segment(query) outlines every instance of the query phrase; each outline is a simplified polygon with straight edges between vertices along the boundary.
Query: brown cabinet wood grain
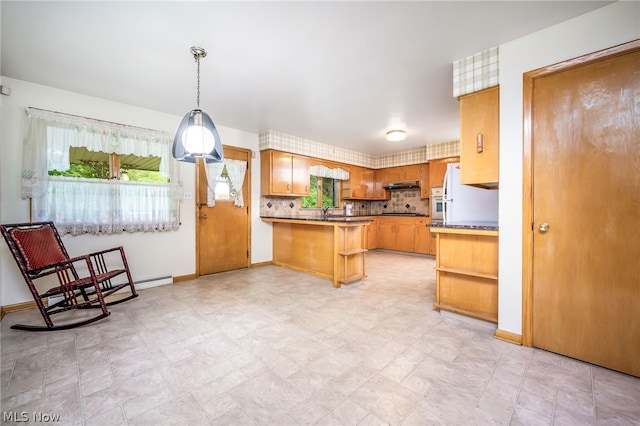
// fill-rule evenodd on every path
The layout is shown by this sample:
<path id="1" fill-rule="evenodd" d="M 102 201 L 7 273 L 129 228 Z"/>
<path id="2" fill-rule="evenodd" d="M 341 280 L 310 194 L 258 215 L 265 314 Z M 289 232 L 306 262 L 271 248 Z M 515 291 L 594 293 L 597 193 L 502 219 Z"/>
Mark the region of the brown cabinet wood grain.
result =
<path id="1" fill-rule="evenodd" d="M 368 172 L 366 175 L 365 173 L 367 169 L 357 166 L 350 166 L 349 173 L 349 180 L 343 182 L 342 187 L 342 199 L 368 199 L 369 192 L 368 189 L 367 179 L 369 179 Z"/>
<path id="2" fill-rule="evenodd" d="M 461 151 L 461 183 L 487 188 L 498 188 L 499 176 L 499 86 L 491 88 L 465 95 L 460 97 L 460 129 Z"/>
<path id="3" fill-rule="evenodd" d="M 378 238 L 378 248 L 392 250 L 408 252 L 415 252 L 415 240 L 416 242 L 415 222 L 416 218 L 412 217 L 379 217 Z"/>
<path id="4" fill-rule="evenodd" d="M 368 217 L 371 221 L 366 228 L 366 241 L 365 248 L 369 250 L 378 249 L 378 233 L 379 223 L 377 217 Z"/>
<path id="5" fill-rule="evenodd" d="M 389 200 L 391 197 L 391 193 L 383 188 L 384 178 L 384 169 L 374 169 L 373 190 L 373 195 L 372 200 Z"/>
<path id="6" fill-rule="evenodd" d="M 430 228 L 437 233 L 436 258 L 436 308 L 466 315 L 476 318 L 497 323 L 498 319 L 498 231 L 475 230 L 443 228 Z"/>
<path id="7" fill-rule="evenodd" d="M 416 180 L 420 180 L 421 170 L 421 164 L 415 164 L 413 165 L 409 165 L 392 167 L 380 169 L 384 171 L 384 175 L 383 182 L 394 182 Z"/>
<path id="8" fill-rule="evenodd" d="M 308 196 L 310 192 L 309 158 L 285 152 L 270 150 L 265 150 L 261 152 L 261 195 L 294 196 Z"/>
<path id="9" fill-rule="evenodd" d="M 414 245 L 413 252 L 420 254 L 431 254 L 431 239 L 432 239 L 429 227 L 427 225 L 431 223 L 430 218 L 414 218 Z"/>
<path id="10" fill-rule="evenodd" d="M 420 191 L 420 198 L 424 199 L 426 198 L 430 198 L 430 189 L 431 185 L 430 174 L 430 167 L 429 163 L 421 164 Z"/>

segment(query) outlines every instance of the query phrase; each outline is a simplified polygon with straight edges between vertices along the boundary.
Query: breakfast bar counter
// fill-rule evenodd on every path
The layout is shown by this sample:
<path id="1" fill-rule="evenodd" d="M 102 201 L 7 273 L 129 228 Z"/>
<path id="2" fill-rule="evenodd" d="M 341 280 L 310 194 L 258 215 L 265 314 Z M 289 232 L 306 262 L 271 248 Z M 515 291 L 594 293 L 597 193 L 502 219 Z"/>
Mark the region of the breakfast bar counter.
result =
<path id="1" fill-rule="evenodd" d="M 371 221 L 367 219 L 355 217 L 330 217 L 326 219 L 315 218 L 283 217 L 270 217 L 262 216 L 262 220 L 273 224 L 273 260 L 274 264 L 329 279 L 333 282 L 334 288 L 340 288 L 342 284 L 346 284 L 358 281 L 365 277 L 365 228 Z"/>
<path id="2" fill-rule="evenodd" d="M 434 306 L 439 309 L 453 312 L 496 323 L 498 319 L 498 232 L 497 224 L 483 224 L 431 225 L 430 231 L 436 234 L 436 302 Z"/>

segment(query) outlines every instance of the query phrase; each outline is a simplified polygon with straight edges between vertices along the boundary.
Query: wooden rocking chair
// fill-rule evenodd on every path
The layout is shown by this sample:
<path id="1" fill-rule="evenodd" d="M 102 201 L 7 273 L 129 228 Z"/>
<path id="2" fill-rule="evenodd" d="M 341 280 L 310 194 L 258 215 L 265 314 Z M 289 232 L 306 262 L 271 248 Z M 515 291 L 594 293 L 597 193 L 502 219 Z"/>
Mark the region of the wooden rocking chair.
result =
<path id="1" fill-rule="evenodd" d="M 122 302 L 137 297 L 137 295 L 124 252 L 123 247 L 118 247 L 70 258 L 59 234 L 52 221 L 33 223 L 11 224 L 0 225 L 0 231 L 5 239 L 25 281 L 46 324 L 45 326 L 16 324 L 10 328 L 31 331 L 44 331 L 68 329 L 88 324 L 111 315 L 106 306 Z M 99 315 L 59 324 L 53 324 L 52 315 L 76 309 L 96 308 L 101 310 Z M 48 280 L 54 282 L 54 286 L 43 292 L 39 292 L 34 281 L 53 274 L 58 278 Z M 111 301 L 106 299 L 127 286 L 131 292 L 124 297 Z M 43 283 L 47 280 L 41 280 L 37 283 Z"/>

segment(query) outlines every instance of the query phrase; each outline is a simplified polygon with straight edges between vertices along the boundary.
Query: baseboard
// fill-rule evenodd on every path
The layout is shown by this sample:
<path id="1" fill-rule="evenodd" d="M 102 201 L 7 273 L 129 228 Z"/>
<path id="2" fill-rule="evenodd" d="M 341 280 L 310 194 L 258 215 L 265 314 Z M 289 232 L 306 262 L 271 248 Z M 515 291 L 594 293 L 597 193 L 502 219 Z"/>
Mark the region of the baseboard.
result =
<path id="1" fill-rule="evenodd" d="M 263 262 L 253 263 L 249 266 L 251 267 L 262 267 L 272 265 L 274 264 L 273 261 L 265 261 L 267 262 Z"/>
<path id="2" fill-rule="evenodd" d="M 0 310 L 1 311 L 0 315 L 0 319 L 4 317 L 8 313 L 16 312 L 21 311 L 32 309 L 37 309 L 37 305 L 36 305 L 35 301 L 28 301 L 10 305 L 2 306 Z M 47 305 L 47 301 L 44 299 L 45 306 Z"/>
<path id="3" fill-rule="evenodd" d="M 511 343 L 519 345 L 522 345 L 522 336 L 518 334 L 513 333 L 498 329 L 497 329 L 494 335 L 495 338 Z"/>
<path id="4" fill-rule="evenodd" d="M 173 277 L 167 276 L 163 277 L 142 280 L 134 283 L 136 290 L 142 290 L 163 285 L 171 284 L 174 282 Z M 37 309 L 36 301 L 28 301 L 15 304 L 3 306 L 0 309 L 0 319 L 2 319 L 5 315 L 9 313 L 33 309 Z M 44 298 L 43 301 L 46 307 L 48 304 L 48 298 Z"/>
<path id="5" fill-rule="evenodd" d="M 188 274 L 190 275 L 174 276 L 173 279 L 173 283 L 182 282 L 192 280 L 197 278 L 196 274 Z"/>
<path id="6" fill-rule="evenodd" d="M 442 317 L 455 319 L 486 328 L 494 331 L 497 327 L 495 323 L 481 319 L 472 317 L 454 312 L 448 311 L 441 309 L 440 314 Z"/>

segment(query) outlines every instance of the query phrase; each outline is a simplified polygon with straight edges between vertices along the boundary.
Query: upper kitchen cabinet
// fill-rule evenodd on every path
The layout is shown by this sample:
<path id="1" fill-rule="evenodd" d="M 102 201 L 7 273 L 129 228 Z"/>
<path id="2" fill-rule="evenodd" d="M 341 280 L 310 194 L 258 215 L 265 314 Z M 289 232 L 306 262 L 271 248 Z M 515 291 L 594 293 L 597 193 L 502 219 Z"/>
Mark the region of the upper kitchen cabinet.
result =
<path id="1" fill-rule="evenodd" d="M 429 181 L 431 187 L 443 186 L 444 177 L 449 163 L 454 163 L 460 161 L 460 157 L 450 157 L 436 160 L 432 160 L 428 163 Z"/>
<path id="2" fill-rule="evenodd" d="M 499 85 L 490 88 L 459 97 L 460 104 L 461 148 L 461 183 L 486 188 L 497 188 L 499 181 Z"/>
<path id="3" fill-rule="evenodd" d="M 365 173 L 366 169 L 358 166 L 350 166 L 349 175 L 349 180 L 343 182 L 342 187 L 342 199 L 369 199 L 369 191 L 368 189 L 370 185 L 372 186 L 373 182 L 370 183 L 366 180 L 370 178 L 369 173 Z"/>
<path id="4" fill-rule="evenodd" d="M 373 171 L 374 180 L 373 178 L 373 195 L 372 200 L 389 200 L 392 194 L 383 187 L 385 171 L 384 169 L 377 169 Z"/>
<path id="5" fill-rule="evenodd" d="M 420 198 L 430 198 L 430 186 L 431 188 L 430 179 L 430 172 L 429 174 L 430 168 L 429 163 L 425 163 L 421 165 L 420 187 L 421 191 Z"/>
<path id="6" fill-rule="evenodd" d="M 384 168 L 384 182 L 395 182 L 404 181 L 419 180 L 421 175 L 421 164 L 417 164 L 413 165 L 401 166 L 394 167 Z"/>
<path id="7" fill-rule="evenodd" d="M 310 192 L 309 158 L 279 151 L 269 150 L 265 150 L 261 152 L 261 195 L 266 196 L 270 195 L 283 196 L 308 196 Z"/>

